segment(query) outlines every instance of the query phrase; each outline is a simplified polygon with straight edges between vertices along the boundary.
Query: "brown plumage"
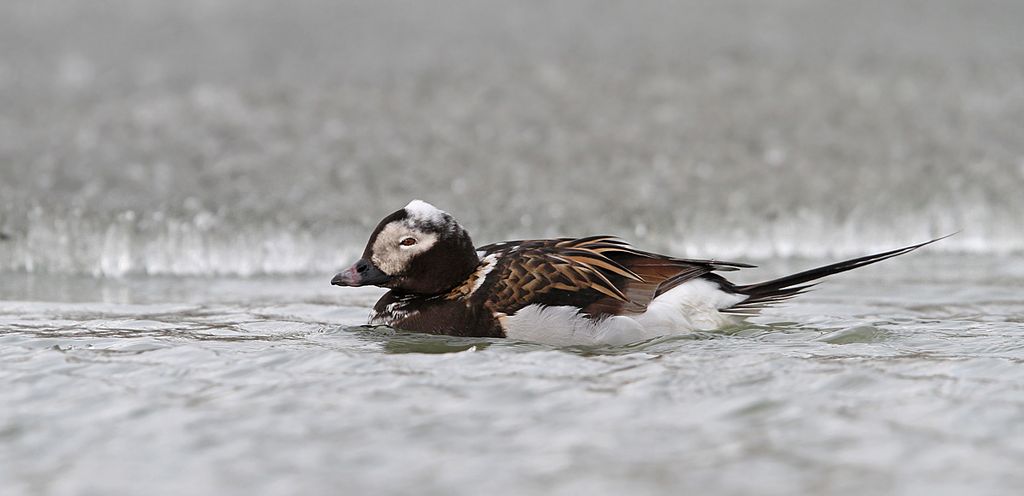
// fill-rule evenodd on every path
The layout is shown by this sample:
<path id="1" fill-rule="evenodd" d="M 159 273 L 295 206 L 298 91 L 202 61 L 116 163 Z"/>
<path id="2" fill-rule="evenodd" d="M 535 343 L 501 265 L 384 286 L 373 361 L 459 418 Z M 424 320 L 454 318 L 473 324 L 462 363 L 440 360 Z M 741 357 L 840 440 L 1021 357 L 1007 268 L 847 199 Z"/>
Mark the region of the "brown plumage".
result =
<path id="1" fill-rule="evenodd" d="M 485 300 L 484 305 L 496 312 L 509 314 L 529 304 L 541 303 L 553 306 L 565 304 L 579 306 L 587 315 L 598 316 L 643 313 L 654 298 L 684 282 L 717 270 L 732 270 L 753 267 L 747 264 L 709 260 L 680 259 L 638 250 L 620 239 L 612 236 L 592 236 L 583 238 L 568 238 L 510 241 L 488 245 L 478 248 L 486 256 L 498 256 L 497 277 Z"/>

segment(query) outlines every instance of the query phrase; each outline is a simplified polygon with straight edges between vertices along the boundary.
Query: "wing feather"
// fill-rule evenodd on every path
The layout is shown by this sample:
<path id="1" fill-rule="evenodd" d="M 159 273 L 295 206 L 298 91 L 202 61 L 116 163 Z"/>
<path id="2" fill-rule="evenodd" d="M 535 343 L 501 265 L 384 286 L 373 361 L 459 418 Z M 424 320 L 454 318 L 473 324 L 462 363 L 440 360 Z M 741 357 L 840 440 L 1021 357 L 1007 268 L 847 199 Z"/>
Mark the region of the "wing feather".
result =
<path id="1" fill-rule="evenodd" d="M 654 298 L 685 282 L 717 270 L 735 270 L 752 266 L 747 264 L 709 260 L 680 259 L 638 250 L 619 238 L 606 235 L 579 238 L 564 238 L 510 241 L 486 245 L 477 250 L 489 254 L 499 254 L 498 275 L 484 302 L 491 310 L 509 315 L 530 304 L 578 306 L 591 316 L 614 315 L 643 312 Z"/>

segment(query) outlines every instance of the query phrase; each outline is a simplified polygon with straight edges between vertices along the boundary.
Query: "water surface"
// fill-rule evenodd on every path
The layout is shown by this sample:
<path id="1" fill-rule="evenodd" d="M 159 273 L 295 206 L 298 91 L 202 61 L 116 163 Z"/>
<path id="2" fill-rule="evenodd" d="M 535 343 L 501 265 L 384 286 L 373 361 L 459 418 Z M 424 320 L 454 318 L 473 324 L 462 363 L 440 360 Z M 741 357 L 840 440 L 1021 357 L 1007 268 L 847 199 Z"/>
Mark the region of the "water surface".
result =
<path id="1" fill-rule="evenodd" d="M 431 337 L 360 326 L 379 291 L 331 288 L 324 277 L 270 277 L 247 279 L 136 278 L 113 280 L 11 276 L 0 287 L 0 471 L 7 494 L 297 494 L 301 493 L 448 494 L 593 494 L 710 492 L 717 494 L 1011 494 L 1024 484 L 1024 341 L 1023 265 L 1019 259 L 964 260 L 919 256 L 835 278 L 816 291 L 733 330 L 695 333 L 614 348 L 561 348 L 499 340 Z M 770 264 L 779 269 L 812 263 L 789 261 Z"/>

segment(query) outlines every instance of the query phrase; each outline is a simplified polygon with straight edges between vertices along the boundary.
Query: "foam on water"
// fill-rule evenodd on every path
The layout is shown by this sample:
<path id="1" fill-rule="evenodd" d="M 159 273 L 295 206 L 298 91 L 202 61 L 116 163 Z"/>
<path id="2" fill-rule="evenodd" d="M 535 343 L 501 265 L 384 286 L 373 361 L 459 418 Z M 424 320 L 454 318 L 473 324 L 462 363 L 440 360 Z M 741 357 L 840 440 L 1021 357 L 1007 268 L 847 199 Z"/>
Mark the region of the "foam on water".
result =
<path id="1" fill-rule="evenodd" d="M 0 271 L 21 271 L 47 273 L 70 273 L 117 277 L 132 274 L 171 275 L 238 275 L 322 273 L 334 271 L 356 259 L 372 228 L 362 224 L 255 219 L 239 222 L 205 211 L 191 216 L 171 217 L 158 212 L 140 219 L 132 210 L 116 215 L 88 215 L 77 212 L 54 215 L 37 210 L 28 214 L 24 229 L 0 242 Z M 817 215 L 802 213 L 792 219 L 728 228 L 712 225 L 714 215 L 694 219 L 694 225 L 653 230 L 645 223 L 643 236 L 625 236 L 641 247 L 689 257 L 745 260 L 778 257 L 849 257 L 887 250 L 954 232 L 960 224 L 953 220 L 891 220 L 883 225 L 871 224 L 872 219 L 854 218 L 835 224 Z M 975 224 L 953 237 L 927 248 L 929 252 L 993 255 L 1020 253 L 1024 248 L 1024 227 L 1016 228 L 1022 217 L 993 212 L 998 219 L 986 224 Z M 602 226 L 600 220 L 590 219 L 576 223 L 556 223 L 541 230 L 517 231 L 538 236 L 583 235 L 602 232 L 627 232 L 631 227 L 613 224 Z M 507 239 L 494 234 L 494 226 L 481 221 L 480 232 L 470 231 L 476 240 Z"/>

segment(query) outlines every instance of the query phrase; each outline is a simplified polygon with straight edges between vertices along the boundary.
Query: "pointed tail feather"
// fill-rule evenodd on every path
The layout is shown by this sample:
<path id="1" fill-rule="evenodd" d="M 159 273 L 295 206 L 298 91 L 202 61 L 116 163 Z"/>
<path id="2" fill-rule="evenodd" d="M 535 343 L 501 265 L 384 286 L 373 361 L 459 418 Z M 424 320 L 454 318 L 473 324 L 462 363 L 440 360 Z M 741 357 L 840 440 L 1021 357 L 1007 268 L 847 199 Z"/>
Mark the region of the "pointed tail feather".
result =
<path id="1" fill-rule="evenodd" d="M 753 315 L 762 308 L 809 291 L 817 282 L 812 282 L 827 276 L 851 270 L 905 254 L 922 247 L 956 234 L 952 233 L 932 240 L 898 249 L 835 263 L 764 282 L 736 287 L 734 289 L 737 293 L 749 295 L 747 299 L 722 311 L 739 315 Z"/>

